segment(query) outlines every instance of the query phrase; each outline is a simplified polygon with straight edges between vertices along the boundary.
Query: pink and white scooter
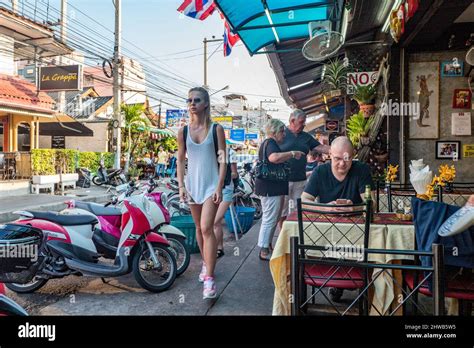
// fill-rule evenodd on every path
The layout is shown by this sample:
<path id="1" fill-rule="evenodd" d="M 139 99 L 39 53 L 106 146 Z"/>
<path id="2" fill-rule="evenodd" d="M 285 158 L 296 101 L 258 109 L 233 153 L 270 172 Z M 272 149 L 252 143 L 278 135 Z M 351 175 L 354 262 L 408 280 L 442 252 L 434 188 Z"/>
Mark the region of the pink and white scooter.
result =
<path id="1" fill-rule="evenodd" d="M 144 288 L 153 292 L 158 292 L 168 289 L 174 282 L 177 270 L 175 258 L 166 239 L 153 231 L 154 227 L 147 217 L 149 209 L 149 200 L 141 196 L 133 196 L 125 199 L 121 211 L 121 230 L 120 237 L 116 250 L 113 264 L 99 260 L 101 255 L 94 242 L 94 235 L 102 235 L 102 231 L 95 228 L 98 223 L 97 217 L 89 215 L 64 215 L 52 212 L 39 212 L 27 211 L 15 212 L 22 217 L 13 223 L 0 226 L 0 232 L 5 231 L 5 235 L 18 236 L 18 240 L 33 238 L 38 241 L 39 253 L 36 261 L 30 263 L 23 273 L 22 282 L 10 283 L 5 284 L 9 289 L 21 293 L 33 292 L 41 287 L 50 279 L 63 277 L 69 275 L 83 275 L 101 277 L 117 277 L 133 272 L 136 281 Z"/>
<path id="2" fill-rule="evenodd" d="M 170 245 L 170 249 L 174 254 L 177 265 L 177 277 L 185 272 L 189 265 L 191 256 L 188 246 L 186 244 L 186 236 L 178 229 L 170 224 L 170 216 L 162 201 L 164 195 L 160 192 L 153 192 L 157 186 L 156 182 L 152 179 L 144 185 L 146 189 L 142 195 L 133 197 L 142 197 L 145 216 L 149 224 L 155 232 L 165 237 Z M 100 253 L 109 258 L 114 258 L 116 250 L 120 240 L 121 235 L 122 213 L 119 208 L 110 206 L 110 203 L 105 206 L 97 203 L 85 202 L 71 200 L 65 202 L 68 207 L 59 214 L 88 215 L 96 217 L 98 221 L 97 231 L 93 236 L 93 241 Z M 114 201 L 114 204 L 122 204 L 124 198 L 128 197 L 139 188 L 132 183 L 118 187 L 117 191 L 123 196 Z"/>

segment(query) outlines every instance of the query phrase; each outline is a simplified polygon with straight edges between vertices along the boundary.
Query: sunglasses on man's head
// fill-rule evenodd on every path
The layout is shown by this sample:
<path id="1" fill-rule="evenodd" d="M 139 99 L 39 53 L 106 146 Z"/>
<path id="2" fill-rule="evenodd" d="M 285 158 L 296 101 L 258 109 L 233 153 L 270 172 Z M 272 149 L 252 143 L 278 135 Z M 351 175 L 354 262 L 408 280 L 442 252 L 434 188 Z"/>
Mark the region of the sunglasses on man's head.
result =
<path id="1" fill-rule="evenodd" d="M 192 104 L 193 102 L 195 103 L 199 103 L 201 102 L 201 98 L 197 98 L 191 99 L 193 98 L 188 98 L 187 100 L 186 98 L 186 103 L 188 104 Z"/>

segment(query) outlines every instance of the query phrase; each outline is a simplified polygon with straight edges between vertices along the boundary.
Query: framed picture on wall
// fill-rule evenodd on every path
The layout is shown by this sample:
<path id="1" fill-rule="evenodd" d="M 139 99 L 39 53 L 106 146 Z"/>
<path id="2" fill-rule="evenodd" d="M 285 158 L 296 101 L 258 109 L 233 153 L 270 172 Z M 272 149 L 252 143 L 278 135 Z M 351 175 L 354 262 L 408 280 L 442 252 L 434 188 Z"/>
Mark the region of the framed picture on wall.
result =
<path id="1" fill-rule="evenodd" d="M 453 103 L 452 107 L 454 108 L 465 109 L 471 109 L 471 101 L 472 95 L 470 90 L 468 89 L 455 89 L 454 92 L 453 99 Z"/>
<path id="2" fill-rule="evenodd" d="M 452 59 L 454 60 L 447 61 L 443 61 L 441 64 L 441 75 L 444 77 L 462 77 L 463 75 L 463 61 L 460 61 L 456 59 Z"/>
<path id="3" fill-rule="evenodd" d="M 456 160 L 461 158 L 461 142 L 459 141 L 436 141 L 436 159 L 445 159 Z"/>
<path id="4" fill-rule="evenodd" d="M 409 139 L 438 139 L 440 127 L 439 122 L 439 85 L 440 81 L 439 74 L 439 62 L 413 62 L 409 63 L 409 96 L 410 114 L 402 116 L 407 117 L 409 124 Z"/>

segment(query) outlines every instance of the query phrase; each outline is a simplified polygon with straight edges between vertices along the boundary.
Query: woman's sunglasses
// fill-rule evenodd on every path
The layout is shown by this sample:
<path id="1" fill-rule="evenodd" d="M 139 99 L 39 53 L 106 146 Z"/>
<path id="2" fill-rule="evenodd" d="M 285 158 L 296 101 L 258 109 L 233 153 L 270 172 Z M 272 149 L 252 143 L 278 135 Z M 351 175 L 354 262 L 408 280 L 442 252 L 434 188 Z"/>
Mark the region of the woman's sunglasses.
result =
<path id="1" fill-rule="evenodd" d="M 186 98 L 186 103 L 188 104 L 192 104 L 193 102 L 196 103 L 196 104 L 201 102 L 201 98 L 197 98 L 191 99 L 193 98 L 188 98 L 187 100 Z"/>

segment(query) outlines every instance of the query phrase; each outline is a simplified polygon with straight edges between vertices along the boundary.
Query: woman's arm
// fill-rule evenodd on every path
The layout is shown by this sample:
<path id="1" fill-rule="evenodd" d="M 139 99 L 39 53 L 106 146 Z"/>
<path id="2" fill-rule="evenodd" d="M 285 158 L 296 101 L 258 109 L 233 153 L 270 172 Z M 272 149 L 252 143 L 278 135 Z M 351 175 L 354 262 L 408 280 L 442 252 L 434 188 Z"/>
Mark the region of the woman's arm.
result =
<path id="1" fill-rule="evenodd" d="M 276 152 L 269 155 L 268 158 L 269 161 L 276 164 L 283 163 L 287 161 L 292 158 L 300 159 L 302 155 L 304 157 L 304 153 L 300 151 L 289 151 L 287 152 L 282 152 L 276 153 Z"/>
<path id="2" fill-rule="evenodd" d="M 184 188 L 184 183 L 185 163 L 186 157 L 185 142 L 183 134 L 183 128 L 185 127 L 183 127 L 179 129 L 178 134 L 177 141 L 178 139 L 178 152 L 176 164 L 177 166 L 177 178 L 179 185 L 179 189 Z"/>

